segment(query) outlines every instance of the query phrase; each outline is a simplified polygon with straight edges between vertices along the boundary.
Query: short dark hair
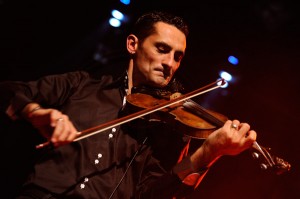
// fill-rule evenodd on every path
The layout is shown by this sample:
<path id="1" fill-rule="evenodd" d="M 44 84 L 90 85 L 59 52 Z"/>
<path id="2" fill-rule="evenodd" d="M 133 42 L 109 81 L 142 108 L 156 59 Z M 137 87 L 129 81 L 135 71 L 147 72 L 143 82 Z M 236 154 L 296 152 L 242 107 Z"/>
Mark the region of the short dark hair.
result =
<path id="1" fill-rule="evenodd" d="M 173 15 L 173 14 L 161 11 L 153 11 L 144 14 L 138 18 L 136 22 L 133 27 L 132 33 L 136 36 L 138 37 L 138 39 L 142 41 L 147 37 L 155 32 L 155 30 L 154 25 L 158 22 L 163 22 L 174 26 L 184 33 L 186 37 L 187 37 L 189 33 L 189 29 L 187 24 L 183 19 L 182 17 Z"/>

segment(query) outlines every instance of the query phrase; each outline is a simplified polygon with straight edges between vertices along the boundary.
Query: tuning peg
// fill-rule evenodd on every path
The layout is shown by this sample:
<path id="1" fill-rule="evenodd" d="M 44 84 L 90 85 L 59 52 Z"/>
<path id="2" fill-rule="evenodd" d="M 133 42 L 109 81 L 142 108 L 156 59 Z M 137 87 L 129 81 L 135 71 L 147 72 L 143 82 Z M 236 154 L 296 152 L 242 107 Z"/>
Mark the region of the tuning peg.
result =
<path id="1" fill-rule="evenodd" d="M 255 159 L 259 159 L 260 158 L 260 154 L 256 152 L 252 152 L 252 157 Z M 260 166 L 261 169 L 263 170 L 267 170 L 268 168 L 268 167 L 265 163 L 261 163 Z"/>
<path id="2" fill-rule="evenodd" d="M 267 170 L 268 168 L 268 166 L 266 164 L 262 163 L 261 165 L 260 163 L 260 168 L 263 170 Z"/>
<path id="3" fill-rule="evenodd" d="M 255 159 L 259 159 L 259 154 L 257 152 L 253 152 L 252 155 L 253 158 Z"/>

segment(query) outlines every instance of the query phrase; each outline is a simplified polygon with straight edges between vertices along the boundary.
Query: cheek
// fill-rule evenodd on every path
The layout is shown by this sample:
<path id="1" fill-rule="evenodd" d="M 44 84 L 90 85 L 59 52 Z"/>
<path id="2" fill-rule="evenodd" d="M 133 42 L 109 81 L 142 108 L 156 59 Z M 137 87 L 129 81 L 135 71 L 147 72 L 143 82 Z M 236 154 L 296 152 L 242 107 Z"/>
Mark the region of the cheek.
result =
<path id="1" fill-rule="evenodd" d="M 171 69 L 173 69 L 173 73 L 175 73 L 178 69 L 180 65 L 180 64 L 181 63 L 177 64 Z"/>
<path id="2" fill-rule="evenodd" d="M 149 72 L 147 71 L 150 70 L 151 63 L 153 62 L 153 59 L 149 56 L 145 54 L 143 54 L 143 55 L 138 58 L 140 59 L 137 59 L 137 61 L 139 68 L 143 71 Z"/>
<path id="3" fill-rule="evenodd" d="M 153 62 L 155 59 L 155 55 L 153 53 L 146 51 L 140 51 L 138 58 L 139 58 L 139 62 L 145 62 L 145 63 L 149 62 Z"/>
<path id="4" fill-rule="evenodd" d="M 151 63 L 154 62 L 158 62 L 159 60 L 159 55 L 149 52 L 147 53 L 142 54 L 145 55 L 143 57 L 145 62 Z"/>
<path id="5" fill-rule="evenodd" d="M 155 56 L 151 54 L 143 54 L 143 55 L 139 60 L 139 62 L 140 66 L 149 72 L 151 69 L 152 68 L 156 66 L 156 65 L 160 63 L 160 60 L 157 55 Z"/>

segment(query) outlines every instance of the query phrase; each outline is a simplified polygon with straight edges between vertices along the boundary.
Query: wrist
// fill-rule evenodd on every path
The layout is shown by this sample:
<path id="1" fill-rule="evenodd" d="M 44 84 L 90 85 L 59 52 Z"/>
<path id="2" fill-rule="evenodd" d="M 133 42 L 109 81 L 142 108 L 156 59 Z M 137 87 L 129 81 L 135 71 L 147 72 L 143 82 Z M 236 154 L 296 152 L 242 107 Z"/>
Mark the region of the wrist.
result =
<path id="1" fill-rule="evenodd" d="M 186 156 L 181 162 L 174 166 L 173 171 L 173 173 L 177 175 L 181 180 L 183 184 L 190 186 L 192 186 L 197 187 L 200 182 L 208 170 L 210 168 L 206 167 L 203 167 L 199 169 L 195 169 L 191 160 L 191 158 L 190 156 Z"/>
<path id="2" fill-rule="evenodd" d="M 22 116 L 26 119 L 27 119 L 31 118 L 33 113 L 43 108 L 38 104 L 36 103 L 31 103 L 27 105 L 26 105 L 22 111 Z"/>
<path id="3" fill-rule="evenodd" d="M 183 180 L 189 175 L 195 173 L 202 173 L 202 172 L 207 170 L 209 168 L 205 166 L 204 166 L 200 168 L 200 167 L 195 168 L 192 161 L 190 156 L 186 156 L 183 160 L 173 167 L 173 173 L 174 173 L 182 180 Z"/>
<path id="4" fill-rule="evenodd" d="M 220 155 L 217 154 L 207 146 L 207 143 L 203 143 L 203 145 L 194 152 L 191 156 L 191 160 L 192 164 L 196 171 L 197 170 L 202 170 L 202 168 L 208 168 L 212 165 L 219 159 Z"/>
<path id="5" fill-rule="evenodd" d="M 28 116 L 29 115 L 38 110 L 42 108 L 41 106 L 37 105 L 37 106 L 28 112 Z"/>

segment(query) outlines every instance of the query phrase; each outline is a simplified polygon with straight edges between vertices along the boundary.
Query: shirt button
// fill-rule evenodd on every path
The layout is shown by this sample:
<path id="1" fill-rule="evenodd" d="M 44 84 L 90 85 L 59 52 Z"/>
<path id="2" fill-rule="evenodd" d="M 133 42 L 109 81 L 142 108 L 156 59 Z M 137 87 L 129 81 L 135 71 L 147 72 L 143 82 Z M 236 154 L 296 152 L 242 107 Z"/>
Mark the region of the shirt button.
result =
<path id="1" fill-rule="evenodd" d="M 100 152 L 98 155 L 98 158 L 102 158 L 102 154 Z"/>
<path id="2" fill-rule="evenodd" d="M 112 128 L 112 132 L 116 132 L 116 128 Z"/>
<path id="3" fill-rule="evenodd" d="M 113 138 L 113 134 L 111 132 L 109 135 L 109 139 Z"/>

